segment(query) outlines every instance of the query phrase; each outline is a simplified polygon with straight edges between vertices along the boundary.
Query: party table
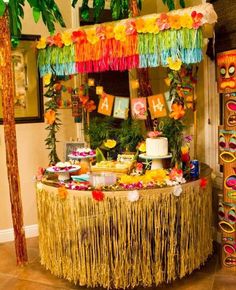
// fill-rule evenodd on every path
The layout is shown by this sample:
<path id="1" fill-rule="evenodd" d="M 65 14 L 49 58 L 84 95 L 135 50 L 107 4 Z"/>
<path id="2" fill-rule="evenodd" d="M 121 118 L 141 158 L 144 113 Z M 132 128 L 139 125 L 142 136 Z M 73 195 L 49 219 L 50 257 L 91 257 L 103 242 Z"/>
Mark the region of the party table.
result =
<path id="1" fill-rule="evenodd" d="M 121 288 L 134 287 L 139 285 L 146 286 L 157 285 L 164 282 L 169 282 L 183 277 L 202 265 L 212 252 L 212 232 L 211 228 L 212 216 L 212 200 L 211 169 L 205 165 L 201 173 L 207 181 L 207 185 L 203 188 L 201 179 L 181 184 L 182 192 L 178 197 L 175 193 L 176 187 L 145 189 L 138 191 L 138 199 L 132 202 L 128 196 L 133 193 L 126 191 L 104 191 L 105 197 L 101 202 L 93 199 L 91 191 L 83 191 L 67 190 L 63 199 L 57 187 L 37 183 L 37 200 L 39 231 L 39 247 L 42 264 L 54 274 L 75 283 L 89 287 Z"/>

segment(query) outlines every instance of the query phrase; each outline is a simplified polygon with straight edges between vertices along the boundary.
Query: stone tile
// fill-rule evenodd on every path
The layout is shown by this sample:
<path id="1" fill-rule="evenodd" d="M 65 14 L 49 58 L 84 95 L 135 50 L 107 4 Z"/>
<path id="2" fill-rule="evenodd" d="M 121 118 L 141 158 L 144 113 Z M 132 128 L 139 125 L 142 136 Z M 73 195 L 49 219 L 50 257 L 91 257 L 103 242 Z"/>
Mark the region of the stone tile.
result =
<path id="1" fill-rule="evenodd" d="M 216 275 L 215 278 L 212 290 L 235 290 L 236 288 L 236 271 L 234 275 L 235 276 L 221 275 Z"/>

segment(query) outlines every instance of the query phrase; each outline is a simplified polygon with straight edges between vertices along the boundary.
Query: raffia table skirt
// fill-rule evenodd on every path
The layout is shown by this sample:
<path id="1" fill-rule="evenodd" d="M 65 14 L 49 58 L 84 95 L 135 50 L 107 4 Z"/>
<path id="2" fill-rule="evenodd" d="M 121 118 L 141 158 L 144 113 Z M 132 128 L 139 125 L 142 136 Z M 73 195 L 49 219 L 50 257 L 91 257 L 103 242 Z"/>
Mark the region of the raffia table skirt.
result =
<path id="1" fill-rule="evenodd" d="M 173 194 L 174 187 L 169 187 L 158 189 L 139 190 L 139 201 L 129 202 L 127 191 L 105 192 L 105 199 L 99 202 L 93 199 L 90 191 L 75 191 L 69 190 L 66 199 L 61 199 L 56 188 L 51 186 L 43 185 L 37 187 L 37 199 L 39 230 L 39 244 L 41 263 L 55 275 L 69 280 L 80 285 L 91 287 L 101 286 L 107 288 L 120 288 L 133 287 L 139 285 L 146 286 L 157 285 L 164 282 L 171 282 L 177 278 L 181 278 L 203 264 L 212 252 L 212 233 L 211 229 L 212 213 L 212 186 L 211 188 L 210 172 L 206 177 L 208 181 L 206 188 L 201 188 L 199 180 L 182 185 L 183 193 L 178 197 Z"/>

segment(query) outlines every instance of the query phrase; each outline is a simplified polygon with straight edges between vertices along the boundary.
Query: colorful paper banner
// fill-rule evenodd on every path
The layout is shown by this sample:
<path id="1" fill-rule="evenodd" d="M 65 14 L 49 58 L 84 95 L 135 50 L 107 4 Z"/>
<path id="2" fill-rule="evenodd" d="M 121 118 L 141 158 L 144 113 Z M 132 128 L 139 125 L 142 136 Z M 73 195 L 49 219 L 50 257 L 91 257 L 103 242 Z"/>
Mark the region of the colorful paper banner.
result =
<path id="1" fill-rule="evenodd" d="M 145 120 L 147 117 L 147 107 L 146 98 L 144 97 L 140 98 L 135 98 L 131 99 L 131 108 L 132 118 L 135 119 Z"/>
<path id="2" fill-rule="evenodd" d="M 149 108 L 152 120 L 153 119 L 167 116 L 167 114 L 164 97 L 162 94 L 158 94 L 158 95 L 149 96 L 148 99 Z"/>
<path id="3" fill-rule="evenodd" d="M 128 118 L 129 104 L 129 98 L 123 97 L 115 97 L 114 111 L 113 116 L 114 117 L 123 119 L 127 119 Z"/>
<path id="4" fill-rule="evenodd" d="M 98 113 L 109 116 L 111 115 L 114 101 L 114 96 L 112 95 L 108 95 L 110 94 L 103 93 L 100 99 L 98 109 Z"/>

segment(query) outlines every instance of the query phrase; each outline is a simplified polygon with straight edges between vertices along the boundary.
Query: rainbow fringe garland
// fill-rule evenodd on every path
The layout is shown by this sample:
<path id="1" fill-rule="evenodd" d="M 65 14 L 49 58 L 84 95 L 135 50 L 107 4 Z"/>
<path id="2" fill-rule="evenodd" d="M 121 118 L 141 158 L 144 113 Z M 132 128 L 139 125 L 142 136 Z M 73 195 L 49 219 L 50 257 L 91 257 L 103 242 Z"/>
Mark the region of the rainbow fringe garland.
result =
<path id="1" fill-rule="evenodd" d="M 68 75 L 80 73 L 97 72 L 111 70 L 119 70 L 121 71 L 134 68 L 141 68 L 163 66 L 168 66 L 172 62 L 188 64 L 197 63 L 202 60 L 203 36 L 202 29 L 206 23 L 211 25 L 217 22 L 217 16 L 211 3 L 206 3 L 201 5 L 187 8 L 166 13 L 147 15 L 135 18 L 130 18 L 119 21 L 90 26 L 80 27 L 74 31 L 66 31 L 46 38 L 42 37 L 36 46 L 39 50 L 38 62 L 41 76 L 50 73 L 58 75 Z"/>
<path id="2" fill-rule="evenodd" d="M 119 70 L 121 71 L 134 68 L 141 68 L 162 66 L 166 66 L 168 57 L 170 57 L 174 60 L 180 59 L 184 64 L 199 63 L 202 59 L 202 52 L 203 42 L 202 29 L 191 29 L 183 28 L 176 30 L 164 30 L 156 34 L 152 33 L 139 33 L 126 37 L 125 41 L 119 41 L 114 38 L 110 39 L 101 40 L 94 44 L 88 42 L 80 43 L 74 43 L 68 46 L 59 47 L 55 46 L 49 46 L 44 49 L 39 50 L 38 60 L 40 75 L 43 76 L 48 73 L 52 73 L 58 75 L 70 75 L 78 73 L 82 73 L 97 72 L 111 70 Z"/>

